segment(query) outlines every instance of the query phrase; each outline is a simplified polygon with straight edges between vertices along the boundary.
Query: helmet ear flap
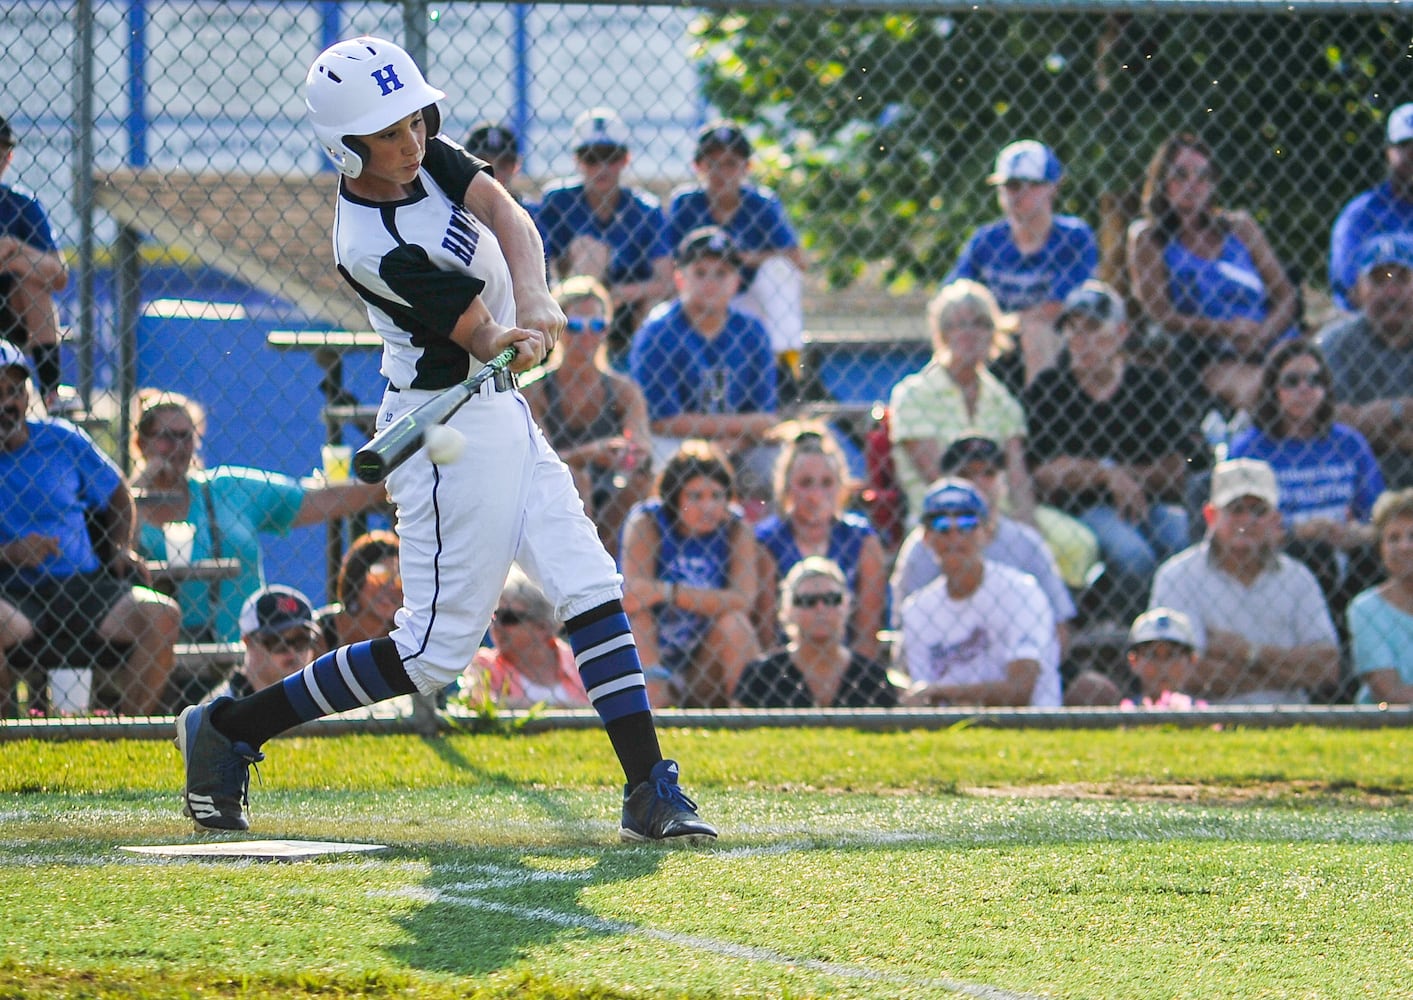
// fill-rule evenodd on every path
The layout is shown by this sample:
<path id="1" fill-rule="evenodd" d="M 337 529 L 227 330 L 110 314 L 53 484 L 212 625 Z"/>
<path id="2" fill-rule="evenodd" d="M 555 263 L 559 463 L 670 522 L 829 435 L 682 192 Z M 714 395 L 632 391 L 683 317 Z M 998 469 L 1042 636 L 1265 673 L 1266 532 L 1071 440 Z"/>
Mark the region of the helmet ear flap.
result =
<path id="1" fill-rule="evenodd" d="M 369 157 L 370 151 L 368 145 L 356 136 L 346 135 L 342 137 L 342 141 L 348 152 L 347 161 L 343 172 L 350 177 L 358 177 Z"/>
<path id="2" fill-rule="evenodd" d="M 437 103 L 432 103 L 423 108 L 423 116 L 426 127 L 427 137 L 430 138 L 436 135 L 440 132 L 442 122 L 440 113 Z"/>

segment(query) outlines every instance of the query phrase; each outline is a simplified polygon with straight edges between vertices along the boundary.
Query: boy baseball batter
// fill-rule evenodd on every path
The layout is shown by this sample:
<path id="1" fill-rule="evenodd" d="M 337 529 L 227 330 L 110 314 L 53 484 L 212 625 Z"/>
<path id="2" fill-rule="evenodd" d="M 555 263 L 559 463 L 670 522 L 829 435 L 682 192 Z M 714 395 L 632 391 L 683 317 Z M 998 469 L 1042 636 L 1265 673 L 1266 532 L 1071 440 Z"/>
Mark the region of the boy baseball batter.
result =
<path id="1" fill-rule="evenodd" d="M 631 841 L 707 842 L 717 836 L 677 785 L 677 763 L 662 759 L 634 640 L 621 603 L 621 579 L 583 510 L 570 473 L 548 445 L 510 377 L 489 382 L 449 421 L 471 444 L 456 460 L 436 466 L 421 452 L 395 470 L 386 481 L 397 510 L 404 602 L 390 636 L 338 648 L 273 686 L 238 701 L 227 698 L 184 710 L 176 727 L 185 766 L 184 810 L 200 829 L 245 830 L 249 769 L 265 741 L 299 723 L 416 691 L 432 696 L 455 678 L 470 660 L 489 622 L 512 559 L 548 594 L 564 624 L 586 689 L 602 720 L 626 776 L 620 836 Z M 380 428 L 467 376 L 474 363 L 514 346 L 517 372 L 540 363 L 566 324 L 546 285 L 543 246 L 532 222 L 481 162 L 439 133 L 441 91 L 430 86 L 409 54 L 389 40 L 364 36 L 335 44 L 319 55 L 306 76 L 306 100 L 315 135 L 341 175 L 332 234 L 337 270 L 366 303 L 369 319 L 384 341 L 382 373 L 390 381 L 378 417 Z"/>

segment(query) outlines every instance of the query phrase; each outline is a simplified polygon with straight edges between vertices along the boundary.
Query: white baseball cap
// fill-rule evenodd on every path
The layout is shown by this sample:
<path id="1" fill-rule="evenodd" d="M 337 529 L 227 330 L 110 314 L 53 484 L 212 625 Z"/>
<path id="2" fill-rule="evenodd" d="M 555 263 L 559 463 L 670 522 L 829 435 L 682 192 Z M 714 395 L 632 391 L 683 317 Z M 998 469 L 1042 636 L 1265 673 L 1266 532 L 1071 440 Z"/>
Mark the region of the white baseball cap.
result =
<path id="1" fill-rule="evenodd" d="M 1273 508 L 1279 504 L 1279 489 L 1274 469 L 1267 463 L 1258 459 L 1240 458 L 1220 462 L 1213 470 L 1211 480 L 1211 504 L 1219 510 L 1242 497 L 1251 496 L 1263 500 Z"/>
<path id="2" fill-rule="evenodd" d="M 1158 641 L 1167 641 L 1195 649 L 1197 645 L 1196 636 L 1190 619 L 1183 612 L 1164 607 L 1157 607 L 1144 612 L 1133 621 L 1127 643 L 1130 649 L 1141 644 Z"/>
<path id="3" fill-rule="evenodd" d="M 607 147 L 628 150 L 629 132 L 627 126 L 616 112 L 606 107 L 595 107 L 584 112 L 574 121 L 572 134 L 571 149 L 575 152 L 592 147 Z"/>
<path id="4" fill-rule="evenodd" d="M 1040 183 L 1054 183 L 1059 181 L 1063 173 L 1062 163 L 1047 145 L 1035 140 L 1021 140 L 1008 145 L 1001 150 L 996 159 L 994 171 L 987 179 L 988 184 L 1000 185 L 1012 180 L 1026 181 Z"/>
<path id="5" fill-rule="evenodd" d="M 29 358 L 24 350 L 9 341 L 0 339 L 0 368 L 16 368 L 24 370 L 28 375 L 34 371 Z"/>
<path id="6" fill-rule="evenodd" d="M 1413 139 L 1413 103 L 1405 103 L 1392 111 L 1389 116 L 1387 126 L 1387 139 L 1389 145 L 1395 145 Z"/>

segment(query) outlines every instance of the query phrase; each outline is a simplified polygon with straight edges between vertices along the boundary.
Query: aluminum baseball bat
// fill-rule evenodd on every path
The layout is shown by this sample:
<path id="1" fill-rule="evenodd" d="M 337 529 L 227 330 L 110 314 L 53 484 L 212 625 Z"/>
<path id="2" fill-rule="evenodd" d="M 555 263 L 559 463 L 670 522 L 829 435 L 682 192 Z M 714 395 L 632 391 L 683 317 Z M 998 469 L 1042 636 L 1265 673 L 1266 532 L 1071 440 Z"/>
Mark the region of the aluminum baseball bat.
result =
<path id="1" fill-rule="evenodd" d="M 423 446 L 425 431 L 433 425 L 445 423 L 464 405 L 486 380 L 507 369 L 516 356 L 515 347 L 508 347 L 463 381 L 443 391 L 381 430 L 355 454 L 353 465 L 355 473 L 360 480 L 369 483 L 381 481 Z"/>

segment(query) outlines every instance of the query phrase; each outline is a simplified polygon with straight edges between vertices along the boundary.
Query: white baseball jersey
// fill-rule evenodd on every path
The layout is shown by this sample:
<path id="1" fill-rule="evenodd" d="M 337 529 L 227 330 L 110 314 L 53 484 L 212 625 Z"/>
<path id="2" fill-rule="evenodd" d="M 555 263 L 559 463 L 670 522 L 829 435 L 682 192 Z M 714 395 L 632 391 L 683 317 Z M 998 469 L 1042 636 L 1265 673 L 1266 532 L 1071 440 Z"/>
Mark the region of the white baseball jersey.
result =
<path id="1" fill-rule="evenodd" d="M 484 634 L 513 559 L 537 582 L 566 619 L 621 596 L 621 579 L 584 510 L 568 469 L 551 449 L 517 390 L 498 391 L 489 381 L 448 423 L 465 435 L 469 446 L 455 462 L 437 467 L 421 450 L 388 477 L 386 486 L 396 507 L 404 601 L 391 636 L 401 652 L 407 673 L 424 693 L 432 694 L 456 678 L 470 660 Z M 515 325 L 511 276 L 495 235 L 459 203 L 473 176 L 486 166 L 446 139 L 430 139 L 414 195 L 398 202 L 367 202 L 350 195 L 341 183 L 332 241 L 339 271 L 366 302 L 371 323 L 384 340 L 383 371 L 390 381 L 376 423 L 380 430 L 443 389 L 463 380 L 479 363 L 448 338 L 457 320 L 478 296 L 499 323 Z"/>

